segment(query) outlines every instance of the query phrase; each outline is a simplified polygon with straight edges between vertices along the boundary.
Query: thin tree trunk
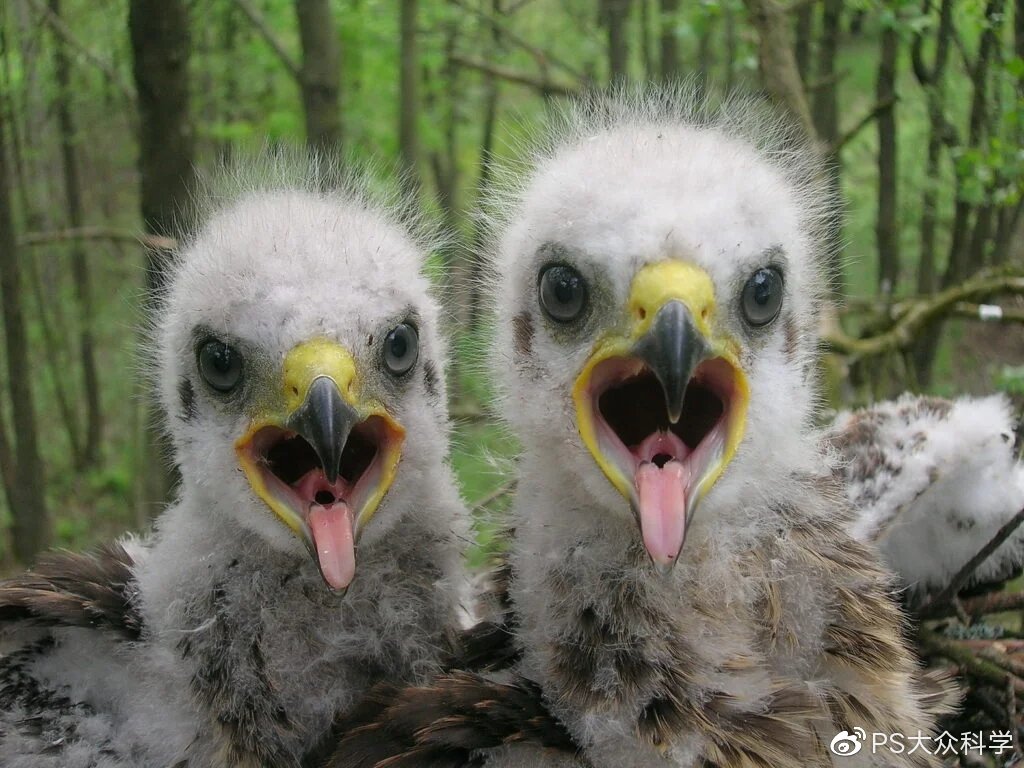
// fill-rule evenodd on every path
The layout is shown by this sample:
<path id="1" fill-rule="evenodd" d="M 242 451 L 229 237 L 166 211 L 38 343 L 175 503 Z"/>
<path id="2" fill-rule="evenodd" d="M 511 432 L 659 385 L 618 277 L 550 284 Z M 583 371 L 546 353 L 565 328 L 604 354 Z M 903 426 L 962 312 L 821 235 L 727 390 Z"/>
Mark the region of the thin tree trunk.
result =
<path id="1" fill-rule="evenodd" d="M 843 0 L 825 0 L 823 4 L 821 34 L 817 50 L 816 71 L 815 75 L 820 84 L 815 90 L 812 102 L 812 114 L 817 132 L 822 141 L 829 145 L 834 144 L 839 135 L 838 87 L 836 64 L 839 46 Z"/>
<path id="2" fill-rule="evenodd" d="M 296 0 L 296 10 L 303 54 L 299 79 L 304 109 L 307 143 L 313 149 L 335 151 L 341 144 L 340 91 L 340 56 L 338 34 L 333 21 L 329 0 Z"/>
<path id="3" fill-rule="evenodd" d="M 821 33 L 818 44 L 815 71 L 818 85 L 814 92 L 811 106 L 814 125 L 822 144 L 828 147 L 835 147 L 840 135 L 840 122 L 838 100 L 837 62 L 843 6 L 843 0 L 824 0 L 821 21 Z M 841 260 L 842 228 L 838 225 L 830 230 L 827 252 L 830 256 L 828 267 L 829 286 L 837 296 L 843 293 L 845 280 Z M 831 199 L 837 202 L 841 200 L 841 174 L 842 166 L 837 152 L 827 156 L 827 180 Z"/>
<path id="4" fill-rule="evenodd" d="M 86 407 L 85 438 L 75 459 L 76 467 L 82 469 L 95 466 L 99 460 L 102 435 L 102 417 L 98 376 L 94 349 L 93 330 L 94 317 L 90 270 L 82 244 L 76 241 L 71 248 L 71 268 L 79 327 L 78 342 L 82 381 Z M 80 182 L 77 163 L 75 127 L 70 104 L 71 92 L 69 63 L 63 39 L 56 35 L 53 42 L 55 70 L 58 87 L 57 110 L 68 211 L 68 220 L 71 228 L 80 228 L 84 222 Z M 61 18 L 60 0 L 50 0 L 50 9 L 55 18 Z"/>
<path id="5" fill-rule="evenodd" d="M 628 36 L 628 22 L 630 7 L 630 0 L 603 0 L 603 18 L 607 33 L 609 81 L 614 84 L 625 82 L 628 78 L 629 51 Z"/>
<path id="6" fill-rule="evenodd" d="M 194 182 L 193 160 L 194 148 L 193 128 L 190 116 L 188 66 L 190 51 L 187 3 L 183 0 L 131 0 L 129 8 L 129 26 L 133 58 L 133 72 L 138 95 L 140 138 L 141 213 L 146 230 L 153 235 L 172 238 L 178 235 L 180 226 L 188 226 L 189 192 Z M 176 474 L 168 461 L 170 450 L 155 409 L 151 412 L 152 428 L 145 464 L 149 485 L 144 496 L 154 506 L 168 498 Z M 146 254 L 147 313 L 152 311 L 154 300 L 165 283 L 169 255 L 167 251 L 150 248 Z"/>
<path id="7" fill-rule="evenodd" d="M 417 121 L 419 108 L 418 89 L 418 55 L 417 34 L 418 0 L 401 0 L 400 11 L 400 57 L 399 152 L 401 164 L 405 175 L 405 181 L 411 190 L 419 187 L 419 146 Z"/>
<path id="8" fill-rule="evenodd" d="M 479 172 L 476 188 L 476 195 L 478 204 L 484 200 L 490 191 L 493 171 L 493 160 L 494 138 L 497 121 L 499 97 L 499 81 L 492 75 L 487 75 L 485 82 L 484 116 L 481 133 Z M 487 229 L 484 222 L 479 219 L 475 222 L 473 233 L 473 245 L 470 256 L 469 297 L 467 328 L 472 329 L 476 327 L 483 313 L 481 288 L 484 268 L 483 253 Z M 492 25 L 491 36 L 495 50 L 501 52 L 503 48 L 501 29 L 496 25 Z M 494 16 L 499 19 L 503 13 L 502 0 L 491 0 Z"/>
<path id="9" fill-rule="evenodd" d="M 697 70 L 696 81 L 699 93 L 703 93 L 707 90 L 707 86 L 711 79 L 711 72 L 713 65 L 713 51 L 712 44 L 716 18 L 709 13 L 703 12 L 702 32 L 699 36 L 697 58 Z"/>
<path id="10" fill-rule="evenodd" d="M 927 145 L 925 178 L 933 181 L 939 178 L 942 149 L 946 141 L 945 94 L 945 72 L 953 31 L 952 15 L 954 0 L 942 0 L 939 12 L 939 22 L 936 30 L 934 60 L 929 68 L 923 58 L 923 37 L 918 35 L 911 48 L 913 70 L 920 85 L 925 89 L 929 120 L 929 136 Z M 933 183 L 923 184 L 920 229 L 920 250 L 916 290 L 923 295 L 931 294 L 940 289 L 937 258 L 938 185 Z M 923 330 L 911 351 L 916 381 L 922 388 L 930 384 L 933 363 L 940 339 L 941 324 L 937 323 Z M 923 0 L 925 11 L 930 7 L 931 0 Z"/>
<path id="11" fill-rule="evenodd" d="M 640 0 L 640 25 L 639 25 L 641 52 L 644 74 L 646 78 L 653 78 L 657 76 L 654 63 L 651 36 L 651 16 L 650 12 L 651 4 L 655 0 Z"/>
<path id="12" fill-rule="evenodd" d="M 31 293 L 35 301 L 37 316 L 44 343 L 43 355 L 53 388 L 54 398 L 67 434 L 70 454 L 79 457 L 82 453 L 77 414 L 72 406 L 65 382 L 66 366 L 62 363 L 61 346 L 61 338 L 66 335 L 66 328 L 59 324 L 61 332 L 56 331 L 47 311 L 48 305 L 53 306 L 59 302 L 47 302 L 45 290 L 37 259 L 30 256 L 26 262 Z"/>
<path id="13" fill-rule="evenodd" d="M 726 59 L 725 64 L 725 92 L 731 92 L 734 86 L 737 61 L 738 57 L 738 44 L 736 24 L 736 14 L 731 4 L 727 3 L 723 9 L 725 28 Z"/>
<path id="14" fill-rule="evenodd" d="M 936 183 L 927 183 L 923 185 L 920 230 L 920 249 L 917 280 L 917 291 L 921 294 L 929 294 L 935 292 L 938 288 L 936 254 L 936 230 L 938 218 L 938 192 Z M 926 157 L 925 179 L 932 182 L 939 177 L 944 119 L 941 106 L 941 98 L 934 91 L 935 86 L 929 86 L 929 92 L 927 96 L 929 117 L 929 134 Z M 922 371 L 918 370 L 919 381 Z"/>
<path id="15" fill-rule="evenodd" d="M 238 117 L 237 107 L 239 85 L 239 74 L 236 67 L 228 67 L 224 74 L 224 86 L 222 119 L 228 124 L 233 124 Z M 223 25 L 221 41 L 221 49 L 229 60 L 234 60 L 238 46 L 237 42 L 239 27 L 237 20 L 237 9 L 232 3 L 224 7 L 221 21 Z M 233 149 L 233 141 L 228 138 L 223 138 L 217 142 L 216 152 L 219 163 L 228 163 L 232 157 Z"/>
<path id="16" fill-rule="evenodd" d="M 879 145 L 878 156 L 878 203 L 876 225 L 876 239 L 879 263 L 878 280 L 880 293 L 886 297 L 896 291 L 900 270 L 898 215 L 898 178 L 896 122 L 894 101 L 899 51 L 899 32 L 892 26 L 886 26 L 881 33 L 880 63 L 878 69 L 876 95 L 879 104 L 890 104 L 880 112 L 877 118 L 877 125 Z"/>
<path id="17" fill-rule="evenodd" d="M 678 20 L 679 0 L 660 0 L 660 16 L 659 20 L 660 38 L 660 52 L 661 78 L 667 81 L 679 77 L 680 65 L 676 27 Z"/>
<path id="18" fill-rule="evenodd" d="M 744 0 L 750 20 L 758 35 L 758 53 L 760 73 L 765 90 L 797 119 L 809 137 L 817 139 L 816 131 L 807 98 L 794 55 L 787 9 L 777 0 Z"/>
<path id="19" fill-rule="evenodd" d="M 810 64 L 811 52 L 811 37 L 812 39 L 815 6 L 810 3 L 803 3 L 796 12 L 794 53 L 798 69 L 804 82 L 809 82 L 811 78 Z"/>
<path id="20" fill-rule="evenodd" d="M 5 128 L 2 113 L 0 113 L 0 292 L 6 349 L 8 382 L 14 434 L 14 484 L 7 489 L 11 505 L 13 549 L 16 558 L 23 564 L 29 564 L 37 553 L 50 543 L 50 521 L 46 505 L 44 469 L 40 456 L 28 350 L 28 345 L 22 301 L 21 268 L 17 248 L 10 202 L 12 189 L 6 156 Z M 11 451 L 6 445 L 0 444 L 0 460 Z"/>

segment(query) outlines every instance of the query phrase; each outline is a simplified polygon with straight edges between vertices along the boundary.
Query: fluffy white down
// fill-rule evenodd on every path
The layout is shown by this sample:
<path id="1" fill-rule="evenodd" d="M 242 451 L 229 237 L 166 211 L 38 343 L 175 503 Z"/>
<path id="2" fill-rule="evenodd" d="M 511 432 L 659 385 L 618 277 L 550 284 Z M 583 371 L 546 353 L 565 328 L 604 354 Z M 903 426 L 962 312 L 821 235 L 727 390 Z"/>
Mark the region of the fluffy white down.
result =
<path id="1" fill-rule="evenodd" d="M 235 730 L 248 728 L 252 739 L 276 739 L 280 765 L 296 765 L 327 731 L 334 715 L 380 678 L 418 681 L 438 668 L 464 587 L 460 558 L 466 520 L 447 459 L 448 429 L 444 371 L 448 352 L 440 328 L 442 315 L 423 270 L 427 253 L 438 241 L 406 220 L 403 209 L 373 198 L 354 182 L 338 191 L 322 192 L 323 169 L 287 158 L 255 164 L 228 179 L 215 182 L 203 204 L 206 218 L 175 264 L 154 325 L 154 378 L 182 477 L 177 500 L 161 515 L 149 540 L 125 542 L 133 556 L 145 631 L 139 643 L 114 642 L 98 632 L 58 630 L 56 648 L 31 663 L 30 674 L 93 711 L 77 718 L 75 742 L 56 754 L 54 765 L 222 765 L 233 762 L 224 744 Z M 397 476 L 358 544 L 356 578 L 343 599 L 328 591 L 306 549 L 255 494 L 239 468 L 234 448 L 258 407 L 221 397 L 205 386 L 196 369 L 197 329 L 237 343 L 248 351 L 245 386 L 279 392 L 283 357 L 296 343 L 323 336 L 345 346 L 355 357 L 363 388 L 385 405 L 407 433 Z M 384 335 L 412 316 L 419 331 L 419 363 L 403 384 L 390 381 L 380 361 Z M 25 760 L 5 757 L 3 765 L 42 765 L 38 741 L 22 744 L 13 729 L 4 735 L 9 713 L 0 718 L 0 740 L 6 755 L 26 754 Z"/>
<path id="2" fill-rule="evenodd" d="M 736 559 L 776 523 L 768 506 L 780 499 L 799 499 L 803 492 L 794 478 L 828 471 L 810 423 L 816 399 L 813 371 L 815 317 L 822 286 L 820 236 L 832 211 L 808 153 L 760 105 L 742 100 L 705 112 L 682 92 L 598 99 L 572 108 L 492 205 L 498 234 L 494 245 L 496 334 L 491 363 L 502 396 L 501 411 L 523 447 L 513 518 L 514 601 L 522 621 L 517 640 L 525 652 L 521 672 L 542 684 L 549 701 L 587 753 L 588 764 L 604 766 L 693 765 L 700 760 L 700 736 L 692 731 L 666 754 L 635 739 L 635 724 L 646 694 L 586 713 L 562 706 L 559 689 L 549 686 L 550 652 L 578 632 L 573 605 L 593 605 L 597 615 L 614 617 L 615 609 L 600 587 L 609 577 L 636 584 L 637 596 L 654 612 L 679 613 L 693 588 L 721 596 L 723 607 L 751 600 L 760 587 L 736 579 Z M 628 503 L 613 488 L 580 439 L 571 394 L 574 380 L 603 329 L 621 323 L 632 276 L 647 263 L 680 258 L 702 267 L 712 277 L 719 306 L 715 322 L 741 341 L 741 359 L 752 386 L 745 437 L 732 463 L 701 503 L 687 534 L 686 552 L 699 553 L 694 562 L 681 561 L 664 581 L 650 578 L 648 566 L 630 567 L 627 551 L 639 545 L 637 527 Z M 595 321 L 567 343 L 539 312 L 536 303 L 537 274 L 549 242 L 569 248 L 573 265 L 594 285 Z M 752 270 L 762 265 L 768 252 L 780 259 L 786 276 L 785 321 L 752 338 L 743 326 L 735 297 Z M 736 632 L 733 638 L 709 634 L 701 648 L 711 666 L 745 650 L 748 638 Z M 739 700 L 756 702 L 765 692 L 765 680 L 717 681 Z M 494 766 L 552 764 L 536 752 L 509 748 L 494 756 Z M 821 625 L 824 607 L 797 598 L 789 608 L 803 614 L 807 628 Z M 530 319 L 529 354 L 523 353 L 515 322 L 520 316 Z M 551 581 L 573 584 L 578 590 L 552 602 Z M 701 643 L 703 619 L 694 616 L 693 642 Z M 620 684 L 612 672 L 605 682 L 610 692 Z M 801 578 L 787 575 L 797 597 Z"/>
<path id="3" fill-rule="evenodd" d="M 863 431 L 838 442 L 849 499 L 859 514 L 851 530 L 857 538 L 876 542 L 890 566 L 914 594 L 939 591 L 1024 505 L 1024 465 L 1015 454 L 1014 417 L 1005 396 L 963 397 L 950 402 L 905 395 L 895 401 L 881 403 L 864 410 L 839 414 L 831 427 L 832 437 Z M 990 581 L 1004 578 L 1024 561 L 1024 526 L 977 568 L 973 581 Z"/>

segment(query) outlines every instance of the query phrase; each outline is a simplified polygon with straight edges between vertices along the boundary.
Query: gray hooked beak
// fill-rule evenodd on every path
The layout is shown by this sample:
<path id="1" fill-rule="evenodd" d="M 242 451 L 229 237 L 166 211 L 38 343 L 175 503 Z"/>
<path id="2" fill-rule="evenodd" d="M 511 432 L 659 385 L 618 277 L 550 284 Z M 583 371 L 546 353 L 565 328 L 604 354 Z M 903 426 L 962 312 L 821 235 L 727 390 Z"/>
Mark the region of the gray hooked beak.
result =
<path id="1" fill-rule="evenodd" d="M 330 377 L 322 376 L 314 380 L 309 388 L 304 403 L 289 417 L 287 426 L 308 441 L 320 459 L 327 482 L 334 484 L 339 474 L 342 455 L 350 433 L 359 420 L 358 414 L 353 407 L 346 402 L 336 384 Z"/>
<path id="2" fill-rule="evenodd" d="M 697 329 L 687 307 L 681 301 L 670 301 L 659 310 L 646 334 L 636 343 L 633 353 L 645 361 L 662 386 L 670 422 L 674 424 L 681 418 L 687 386 L 697 366 L 711 356 L 712 350 L 703 336 Z"/>

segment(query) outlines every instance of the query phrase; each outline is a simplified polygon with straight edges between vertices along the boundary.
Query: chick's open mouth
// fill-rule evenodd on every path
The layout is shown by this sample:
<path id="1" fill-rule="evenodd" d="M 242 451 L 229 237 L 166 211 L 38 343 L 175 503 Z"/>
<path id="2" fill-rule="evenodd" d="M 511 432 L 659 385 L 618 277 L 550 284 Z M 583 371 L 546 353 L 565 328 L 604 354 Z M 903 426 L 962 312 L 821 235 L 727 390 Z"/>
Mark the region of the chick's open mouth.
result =
<path id="1" fill-rule="evenodd" d="M 274 425 L 265 426 L 257 430 L 240 449 L 241 458 L 256 491 L 305 542 L 315 557 L 326 582 L 334 589 L 343 589 L 351 582 L 355 570 L 354 547 L 360 515 L 379 500 L 400 448 L 401 434 L 381 416 L 371 416 L 353 427 L 344 444 L 336 478 L 330 477 L 313 445 L 303 436 L 292 430 Z"/>
<path id="2" fill-rule="evenodd" d="M 734 365 L 719 356 L 697 364 L 686 386 L 680 418 L 673 423 L 662 383 L 647 363 L 636 357 L 624 356 L 603 360 L 592 369 L 586 389 L 584 417 L 592 422 L 597 445 L 595 456 L 609 478 L 630 501 L 640 524 L 645 545 L 656 564 L 670 565 L 679 555 L 693 508 L 718 477 L 736 444 L 741 426 L 744 385 Z"/>

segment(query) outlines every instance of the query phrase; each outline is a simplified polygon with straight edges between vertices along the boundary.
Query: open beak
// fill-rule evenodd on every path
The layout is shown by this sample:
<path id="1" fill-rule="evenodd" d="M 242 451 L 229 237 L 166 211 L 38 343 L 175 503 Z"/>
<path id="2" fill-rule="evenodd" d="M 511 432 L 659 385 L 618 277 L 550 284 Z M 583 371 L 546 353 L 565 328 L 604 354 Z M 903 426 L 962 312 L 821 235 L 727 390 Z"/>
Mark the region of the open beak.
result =
<path id="1" fill-rule="evenodd" d="M 235 446 L 240 464 L 255 492 L 307 546 L 328 586 L 335 591 L 344 591 L 355 576 L 355 544 L 395 478 L 405 432 L 378 402 L 360 399 L 356 364 L 347 350 L 328 340 L 317 339 L 295 346 L 284 359 L 282 391 L 275 399 L 281 407 L 272 407 L 254 421 Z"/>
<path id="2" fill-rule="evenodd" d="M 633 279 L 624 327 L 599 339 L 577 379 L 573 390 L 580 436 L 611 483 L 629 501 L 640 527 L 643 543 L 656 567 L 666 573 L 678 559 L 695 509 L 732 459 L 743 436 L 749 395 L 747 380 L 740 366 L 736 341 L 715 331 L 714 285 L 706 272 L 689 263 L 672 260 L 645 266 Z"/>

